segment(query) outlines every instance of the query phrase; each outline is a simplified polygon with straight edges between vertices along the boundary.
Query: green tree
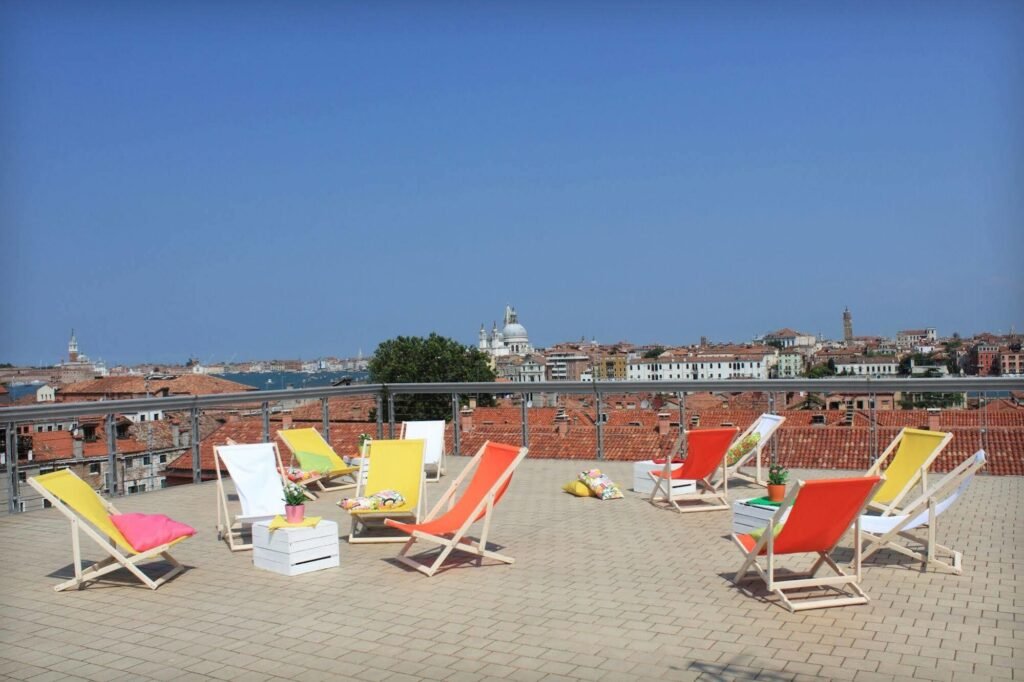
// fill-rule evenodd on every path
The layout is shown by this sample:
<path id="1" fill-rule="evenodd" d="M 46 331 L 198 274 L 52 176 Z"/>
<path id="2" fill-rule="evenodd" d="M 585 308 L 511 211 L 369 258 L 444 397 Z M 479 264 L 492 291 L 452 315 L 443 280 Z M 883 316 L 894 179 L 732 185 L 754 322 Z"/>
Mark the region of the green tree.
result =
<path id="1" fill-rule="evenodd" d="M 647 359 L 651 359 L 659 357 L 665 350 L 665 348 L 661 346 L 657 346 L 644 353 L 643 358 Z"/>
<path id="2" fill-rule="evenodd" d="M 487 357 L 478 349 L 465 346 L 451 339 L 433 333 L 428 337 L 398 337 L 382 342 L 376 350 L 368 366 L 370 382 L 378 383 L 491 382 L 496 378 L 488 363 Z M 446 419 L 451 417 L 451 399 L 448 394 L 435 395 L 395 395 L 395 420 L 417 420 Z M 493 395 L 481 395 L 477 402 L 482 405 L 493 405 Z M 388 418 L 386 403 L 384 417 Z M 375 410 L 370 417 L 376 419 Z"/>

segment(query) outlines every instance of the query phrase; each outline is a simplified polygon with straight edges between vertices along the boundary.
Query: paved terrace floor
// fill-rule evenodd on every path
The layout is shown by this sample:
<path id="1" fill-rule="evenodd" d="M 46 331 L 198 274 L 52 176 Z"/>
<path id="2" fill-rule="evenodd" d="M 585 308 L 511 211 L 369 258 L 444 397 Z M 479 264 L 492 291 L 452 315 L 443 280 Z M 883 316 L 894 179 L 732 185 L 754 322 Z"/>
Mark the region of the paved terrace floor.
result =
<path id="1" fill-rule="evenodd" d="M 430 579 L 392 562 L 398 545 L 341 545 L 341 568 L 290 578 L 253 568 L 250 552 L 231 553 L 215 537 L 214 485 L 185 486 L 128 498 L 119 503 L 123 511 L 165 512 L 197 527 L 200 533 L 173 552 L 191 569 L 154 592 L 130 582 L 94 584 L 81 591 L 54 593 L 51 587 L 71 570 L 68 525 L 53 509 L 0 518 L 0 677 L 18 679 L 244 679 L 473 680 L 788 679 L 1024 679 L 1024 594 L 1021 590 L 1024 478 L 981 478 L 939 529 L 939 540 L 966 552 L 964 576 L 922 572 L 891 554 L 866 567 L 864 587 L 873 600 L 867 605 L 790 614 L 760 589 L 753 598 L 735 588 L 729 579 L 742 557 L 729 540 L 730 513 L 682 515 L 653 508 L 632 491 L 619 502 L 572 498 L 558 490 L 582 462 L 532 460 L 525 462 L 496 513 L 492 537 L 517 559 L 516 565 L 458 565 Z M 631 478 L 630 464 L 609 463 L 606 470 L 626 488 Z M 310 513 L 340 518 L 332 499 L 313 504 Z M 753 496 L 754 488 L 734 487 L 733 498 Z M 436 499 L 445 484 L 428 484 L 429 499 Z M 100 558 L 90 544 L 82 544 L 87 557 Z M 828 472 L 802 472 L 805 478 L 824 477 Z"/>

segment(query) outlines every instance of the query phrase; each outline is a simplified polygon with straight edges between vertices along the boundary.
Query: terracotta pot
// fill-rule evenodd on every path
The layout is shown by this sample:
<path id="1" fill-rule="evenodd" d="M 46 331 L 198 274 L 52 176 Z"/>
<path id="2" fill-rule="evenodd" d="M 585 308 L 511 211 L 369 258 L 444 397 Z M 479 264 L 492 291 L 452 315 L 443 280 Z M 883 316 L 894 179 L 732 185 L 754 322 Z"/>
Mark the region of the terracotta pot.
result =
<path id="1" fill-rule="evenodd" d="M 288 523 L 301 523 L 304 519 L 305 505 L 285 505 L 285 518 Z"/>
<path id="2" fill-rule="evenodd" d="M 769 500 L 776 502 L 781 502 L 785 498 L 786 492 L 786 484 L 768 484 L 767 487 Z"/>

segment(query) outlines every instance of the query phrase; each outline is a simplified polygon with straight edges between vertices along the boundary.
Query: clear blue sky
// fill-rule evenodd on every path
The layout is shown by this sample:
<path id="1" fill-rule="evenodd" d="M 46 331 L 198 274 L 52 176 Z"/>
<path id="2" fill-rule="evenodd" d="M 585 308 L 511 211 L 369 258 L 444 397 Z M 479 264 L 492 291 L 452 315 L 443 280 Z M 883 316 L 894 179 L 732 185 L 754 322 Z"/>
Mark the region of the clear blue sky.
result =
<path id="1" fill-rule="evenodd" d="M 747 338 L 783 326 L 839 337 L 843 306 L 851 307 L 857 334 L 893 334 L 901 328 L 935 326 L 943 333 L 1024 328 L 1024 6 L 1020 3 L 489 3 L 0 2 L 0 247 L 3 259 L 0 362 L 58 361 L 73 326 L 85 352 L 113 363 L 352 355 L 394 335 L 440 333 L 468 343 L 511 302 L 538 346 L 578 337 L 670 343 Z"/>

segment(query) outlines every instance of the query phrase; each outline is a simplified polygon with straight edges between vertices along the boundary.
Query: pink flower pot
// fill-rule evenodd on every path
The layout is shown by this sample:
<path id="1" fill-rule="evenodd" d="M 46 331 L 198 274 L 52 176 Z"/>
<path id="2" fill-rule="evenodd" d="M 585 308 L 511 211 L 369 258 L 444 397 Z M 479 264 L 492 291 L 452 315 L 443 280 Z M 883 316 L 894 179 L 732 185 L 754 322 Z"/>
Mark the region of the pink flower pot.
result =
<path id="1" fill-rule="evenodd" d="M 285 505 L 285 518 L 287 523 L 301 523 L 304 519 L 305 505 Z"/>

